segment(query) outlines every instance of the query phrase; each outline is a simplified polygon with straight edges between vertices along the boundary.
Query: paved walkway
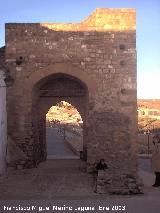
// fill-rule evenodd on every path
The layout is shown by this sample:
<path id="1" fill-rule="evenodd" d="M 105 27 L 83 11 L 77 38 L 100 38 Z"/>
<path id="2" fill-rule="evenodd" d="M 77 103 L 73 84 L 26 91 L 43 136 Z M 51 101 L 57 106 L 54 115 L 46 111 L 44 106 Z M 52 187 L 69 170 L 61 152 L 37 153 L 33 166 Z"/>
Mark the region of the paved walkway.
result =
<path id="1" fill-rule="evenodd" d="M 35 211 L 31 210 L 27 212 L 68 212 L 114 212 L 137 213 L 160 213 L 160 188 L 154 188 L 151 186 L 154 182 L 154 178 L 155 178 L 150 169 L 150 159 L 139 157 L 139 175 L 142 179 L 145 186 L 144 189 L 144 194 L 140 195 L 129 196 L 101 195 L 94 193 L 95 180 L 92 175 L 86 173 L 86 163 L 76 159 L 72 160 L 65 159 L 57 160 L 48 160 L 40 164 L 38 168 L 25 170 L 9 171 L 8 172 L 5 177 L 0 177 L 0 212 L 18 212 L 13 209 L 9 210 L 4 210 L 4 206 L 8 206 L 12 207 L 16 205 L 19 206 L 35 206 Z M 73 152 L 68 148 L 61 137 L 56 134 L 55 130 L 47 132 L 49 140 L 48 149 L 48 154 L 56 156 L 60 155 L 63 156 L 75 156 Z M 53 210 L 53 206 L 59 206 L 62 210 Z M 64 207 L 72 207 L 71 211 Z M 54 144 L 58 139 L 58 144 Z M 54 134 L 54 141 L 52 139 Z M 115 212 L 114 209 L 118 209 Z M 21 210 L 20 212 L 25 212 Z"/>
<path id="2" fill-rule="evenodd" d="M 74 210 L 80 207 L 89 206 L 94 208 L 94 211 L 83 211 L 85 212 L 115 212 L 138 213 L 160 213 L 160 188 L 156 188 L 150 187 L 154 180 L 154 176 L 150 172 L 140 169 L 139 174 L 144 179 L 145 187 L 144 194 L 140 195 L 128 196 L 120 196 L 98 195 L 94 193 L 94 178 L 90 175 L 86 173 L 86 164 L 79 160 L 48 160 L 48 161 L 41 163 L 38 168 L 27 170 L 16 171 L 12 172 L 8 172 L 6 177 L 0 179 L 0 206 L 1 210 L 4 207 L 4 203 L 8 205 L 15 205 L 17 202 L 17 205 L 33 205 L 46 207 L 47 206 L 53 207 L 53 205 L 57 205 L 62 206 L 66 205 L 73 207 L 73 211 L 69 211 L 67 210 L 62 212 L 82 212 L 82 211 Z M 120 209 L 125 208 L 125 210 L 113 211 L 112 208 L 118 208 Z M 59 212 L 61 211 L 39 211 L 34 212 Z M 106 208 L 104 211 L 100 210 L 100 206 Z M 13 204 L 12 200 L 17 200 Z M 108 207 L 111 210 L 106 210 Z M 7 212 L 2 210 L 0 212 Z"/>
<path id="3" fill-rule="evenodd" d="M 24 199 L 53 199 L 60 196 L 64 197 L 65 196 L 69 196 L 73 197 L 79 195 L 77 196 L 90 195 L 95 193 L 93 192 L 94 186 L 94 180 L 92 175 L 86 173 L 86 164 L 80 160 L 48 160 L 40 164 L 39 164 L 38 168 L 22 170 L 11 171 L 7 173 L 6 177 L 0 179 L 0 199 Z"/>
<path id="4" fill-rule="evenodd" d="M 47 146 L 47 158 L 50 159 L 79 159 L 79 158 L 69 147 L 62 136 L 60 134 L 56 128 L 46 128 L 46 132 Z"/>

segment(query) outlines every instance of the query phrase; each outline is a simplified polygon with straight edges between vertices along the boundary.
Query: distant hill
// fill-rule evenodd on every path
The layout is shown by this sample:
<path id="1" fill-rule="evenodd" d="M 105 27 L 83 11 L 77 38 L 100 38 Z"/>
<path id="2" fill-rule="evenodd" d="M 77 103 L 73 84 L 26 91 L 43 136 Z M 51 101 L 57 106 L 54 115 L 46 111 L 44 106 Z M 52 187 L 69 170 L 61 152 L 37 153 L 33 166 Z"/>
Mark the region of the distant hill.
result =
<path id="1" fill-rule="evenodd" d="M 56 122 L 63 123 L 74 123 L 78 125 L 79 123 L 83 123 L 82 119 L 77 109 L 67 102 L 63 101 L 60 101 L 56 106 L 52 106 L 46 115 L 47 124 Z"/>
<path id="2" fill-rule="evenodd" d="M 138 106 L 139 107 L 144 107 L 154 109 L 160 109 L 160 99 L 139 99 L 137 100 Z"/>

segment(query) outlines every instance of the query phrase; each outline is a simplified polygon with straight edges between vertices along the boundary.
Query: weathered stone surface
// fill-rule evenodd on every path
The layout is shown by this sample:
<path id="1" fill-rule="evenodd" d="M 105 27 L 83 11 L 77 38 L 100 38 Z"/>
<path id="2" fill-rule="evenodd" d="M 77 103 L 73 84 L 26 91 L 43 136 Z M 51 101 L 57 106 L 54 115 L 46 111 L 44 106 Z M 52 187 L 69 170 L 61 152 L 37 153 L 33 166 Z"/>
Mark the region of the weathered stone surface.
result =
<path id="1" fill-rule="evenodd" d="M 97 193 L 104 194 L 106 193 L 115 194 L 127 195 L 132 194 L 139 194 L 143 193 L 143 185 L 141 182 L 137 182 L 137 176 L 132 174 L 120 175 L 120 172 L 118 176 L 117 172 L 114 172 L 114 176 L 111 170 L 110 169 L 105 171 L 101 170 L 98 172 L 97 181 L 97 187 L 96 189 Z"/>
<path id="2" fill-rule="evenodd" d="M 14 80 L 7 89 L 8 134 L 13 138 L 20 149 L 24 152 L 28 159 L 28 163 L 24 162 L 24 167 L 31 167 L 46 159 L 45 116 L 51 106 L 63 100 L 68 102 L 77 108 L 81 115 L 84 123 L 84 153 L 86 157 L 88 165 L 93 165 L 95 161 L 104 158 L 109 166 L 110 174 L 106 179 L 107 187 L 102 190 L 107 191 L 112 187 L 112 192 L 121 190 L 122 187 L 125 194 L 129 186 L 133 191 L 136 186 L 131 183 L 124 187 L 124 183 L 115 178 L 126 174 L 135 174 L 137 166 L 136 158 L 137 124 L 136 89 L 136 43 L 135 20 L 135 10 L 129 9 L 98 9 L 84 21 L 78 24 L 46 24 L 41 23 L 37 24 L 6 24 L 6 50 L 5 57 L 7 70 L 9 70 L 9 77 Z M 21 165 L 22 162 L 17 161 L 15 165 Z M 124 175 L 124 180 L 129 179 Z M 102 182 L 98 185 L 104 186 Z"/>
<path id="3" fill-rule="evenodd" d="M 6 86 L 4 80 L 5 76 L 4 75 L 4 71 L 0 69 L 0 175 L 4 173 L 5 173 L 6 167 L 6 158 L 5 154 L 6 152 L 7 134 L 7 121 L 6 104 Z"/>
<path id="4" fill-rule="evenodd" d="M 12 137 L 8 137 L 7 150 L 7 154 L 6 159 L 8 164 L 12 164 L 13 163 L 22 161 L 22 163 L 25 163 L 28 158 L 26 154 L 18 147 L 19 146 L 15 144 L 17 143 L 10 138 Z"/>

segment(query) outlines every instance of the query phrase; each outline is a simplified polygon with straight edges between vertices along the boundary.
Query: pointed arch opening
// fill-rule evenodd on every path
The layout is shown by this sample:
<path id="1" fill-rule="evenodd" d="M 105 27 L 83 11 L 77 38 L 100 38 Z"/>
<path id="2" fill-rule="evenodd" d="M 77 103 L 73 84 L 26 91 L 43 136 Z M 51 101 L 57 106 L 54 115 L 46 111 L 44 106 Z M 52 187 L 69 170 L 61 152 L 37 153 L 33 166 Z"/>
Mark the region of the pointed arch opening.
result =
<path id="1" fill-rule="evenodd" d="M 74 155 L 76 158 L 80 158 L 87 161 L 87 145 L 85 137 L 86 133 L 86 126 L 88 110 L 88 89 L 86 85 L 80 80 L 75 77 L 62 73 L 57 73 L 43 78 L 34 86 L 32 94 L 32 104 L 33 122 L 32 120 L 34 135 L 34 142 L 35 150 L 34 157 L 36 162 L 40 162 L 52 157 L 63 158 L 73 158 Z M 57 146 L 57 151 L 55 149 L 52 141 L 61 140 L 64 136 L 69 138 L 65 142 L 71 151 L 68 155 L 63 152 L 64 146 L 60 151 L 60 147 L 58 148 L 60 144 L 56 143 L 55 146 Z M 50 124 L 51 125 L 56 124 L 56 113 L 55 109 L 62 110 L 59 116 L 64 116 L 65 112 L 62 113 L 62 111 L 67 109 L 71 113 L 76 113 L 73 115 L 68 113 L 68 117 L 63 120 L 57 122 L 58 126 L 54 125 L 55 128 L 51 128 Z M 81 135 L 77 136 L 78 140 L 81 141 L 78 145 L 80 147 L 76 151 L 74 145 L 74 133 L 76 139 L 76 129 L 81 131 Z M 51 115 L 54 110 L 52 122 L 49 121 L 49 117 L 47 113 Z M 72 123 L 72 125 L 70 121 L 75 116 L 77 120 Z M 73 155 L 71 155 L 71 152 L 75 151 Z M 83 131 L 81 130 L 83 125 Z M 63 134 L 61 138 L 60 134 Z M 70 132 L 72 131 L 72 136 Z M 51 136 L 56 135 L 53 137 Z M 59 133 L 59 135 L 56 134 Z"/>

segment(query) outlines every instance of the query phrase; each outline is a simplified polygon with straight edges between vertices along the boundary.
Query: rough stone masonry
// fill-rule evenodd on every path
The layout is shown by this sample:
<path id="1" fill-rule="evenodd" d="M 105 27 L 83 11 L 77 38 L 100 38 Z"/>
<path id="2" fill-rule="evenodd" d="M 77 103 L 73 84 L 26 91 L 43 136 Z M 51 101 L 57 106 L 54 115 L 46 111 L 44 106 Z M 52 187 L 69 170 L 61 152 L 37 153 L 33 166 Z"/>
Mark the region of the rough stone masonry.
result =
<path id="1" fill-rule="evenodd" d="M 84 159 L 87 161 L 88 171 L 98 159 L 105 158 L 109 168 L 106 172 L 100 172 L 98 176 L 97 184 L 97 192 L 102 193 L 117 193 L 124 194 L 139 193 L 141 189 L 138 182 L 137 171 L 137 161 L 136 157 L 137 147 L 137 124 L 136 81 L 136 11 L 133 9 L 97 9 L 88 18 L 80 23 L 71 23 L 67 24 L 55 23 L 7 23 L 5 27 L 6 33 L 5 58 L 7 94 L 8 133 L 7 156 L 7 164 L 19 169 L 30 168 L 38 165 L 42 161 L 46 160 L 45 117 L 50 107 L 63 100 L 67 101 L 77 108 L 83 118 L 84 126 Z"/>
<path id="2" fill-rule="evenodd" d="M 7 132 L 7 125 L 6 120 L 7 122 L 6 113 L 6 85 L 4 81 L 5 76 L 4 73 L 4 68 L 3 64 L 4 60 L 4 48 L 0 48 L 0 175 L 4 173 L 6 169 L 6 164 L 5 160 L 6 156 L 6 150 Z"/>

